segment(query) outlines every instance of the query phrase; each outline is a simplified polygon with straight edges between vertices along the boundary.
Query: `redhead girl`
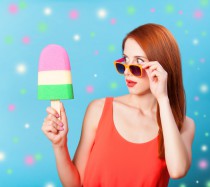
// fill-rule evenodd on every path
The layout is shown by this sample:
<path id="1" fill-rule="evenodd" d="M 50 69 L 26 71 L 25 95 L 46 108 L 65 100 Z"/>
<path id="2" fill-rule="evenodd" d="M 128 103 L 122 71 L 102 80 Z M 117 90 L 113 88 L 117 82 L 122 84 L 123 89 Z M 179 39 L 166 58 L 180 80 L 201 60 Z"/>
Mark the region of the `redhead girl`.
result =
<path id="1" fill-rule="evenodd" d="M 68 122 L 63 104 L 61 102 L 61 112 L 60 116 L 53 108 L 49 107 L 47 109 L 48 114 L 43 123 L 42 130 L 52 143 L 56 159 L 57 168 L 60 179 L 64 187 L 164 187 L 168 186 L 169 178 L 178 179 L 184 177 L 189 170 L 192 160 L 192 144 L 194 137 L 195 129 L 195 125 L 193 120 L 186 116 L 186 99 L 183 85 L 180 52 L 177 44 L 173 36 L 166 28 L 161 25 L 155 24 L 145 24 L 131 31 L 124 39 L 122 44 L 123 56 L 114 62 L 114 66 L 119 74 L 124 76 L 129 93 L 118 97 L 109 97 L 92 101 L 87 108 L 84 118 L 80 140 L 73 159 L 69 153 L 67 144 Z"/>

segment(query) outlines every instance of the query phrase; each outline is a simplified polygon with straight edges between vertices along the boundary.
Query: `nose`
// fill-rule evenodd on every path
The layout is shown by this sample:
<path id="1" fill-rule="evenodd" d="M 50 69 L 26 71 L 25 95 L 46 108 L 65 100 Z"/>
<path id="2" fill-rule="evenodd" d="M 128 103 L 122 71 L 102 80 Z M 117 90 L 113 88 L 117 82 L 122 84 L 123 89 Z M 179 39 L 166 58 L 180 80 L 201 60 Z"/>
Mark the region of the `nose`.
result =
<path id="1" fill-rule="evenodd" d="M 125 76 L 129 76 L 130 74 L 129 68 L 125 68 L 124 74 Z"/>

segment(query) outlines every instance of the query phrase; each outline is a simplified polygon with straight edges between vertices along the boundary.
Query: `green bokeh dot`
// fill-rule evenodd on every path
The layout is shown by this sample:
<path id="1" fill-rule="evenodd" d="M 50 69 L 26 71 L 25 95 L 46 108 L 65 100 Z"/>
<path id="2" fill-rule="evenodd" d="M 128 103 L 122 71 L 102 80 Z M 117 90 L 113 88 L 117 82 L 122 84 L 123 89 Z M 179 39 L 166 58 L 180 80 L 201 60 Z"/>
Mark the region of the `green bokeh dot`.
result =
<path id="1" fill-rule="evenodd" d="M 12 44 L 13 42 L 13 37 L 11 36 L 6 36 L 4 40 L 6 44 Z"/>
<path id="2" fill-rule="evenodd" d="M 27 89 L 21 89 L 20 92 L 22 95 L 25 95 L 27 91 L 25 90 Z"/>
<path id="3" fill-rule="evenodd" d="M 188 35 L 189 33 L 189 31 L 187 30 L 185 30 L 185 34 Z"/>
<path id="4" fill-rule="evenodd" d="M 198 116 L 199 113 L 197 111 L 193 113 L 195 114 L 193 115 Z"/>
<path id="5" fill-rule="evenodd" d="M 174 11 L 174 6 L 172 5 L 167 5 L 166 8 L 166 12 L 169 13 L 173 13 Z"/>
<path id="6" fill-rule="evenodd" d="M 6 173 L 10 175 L 14 172 L 13 171 L 12 169 L 7 169 Z"/>
<path id="7" fill-rule="evenodd" d="M 182 27 L 183 26 L 183 22 L 181 21 L 177 21 L 176 24 L 178 27 Z"/>
<path id="8" fill-rule="evenodd" d="M 47 31 L 47 27 L 48 28 L 47 24 L 44 23 L 40 23 L 38 26 L 38 30 L 41 32 L 43 32 Z"/>
<path id="9" fill-rule="evenodd" d="M 208 2 L 210 1 L 207 0 L 200 0 L 201 5 L 204 6 L 208 6 Z"/>
<path id="10" fill-rule="evenodd" d="M 27 5 L 25 1 L 20 1 L 19 4 L 19 8 L 22 9 L 26 9 L 27 7 Z"/>
<path id="11" fill-rule="evenodd" d="M 209 135 L 209 133 L 207 132 L 205 132 L 205 136 L 208 137 Z"/>
<path id="12" fill-rule="evenodd" d="M 202 31 L 201 34 L 204 38 L 207 34 L 207 32 L 206 31 Z"/>
<path id="13" fill-rule="evenodd" d="M 134 6 L 129 6 L 127 9 L 128 14 L 132 15 L 135 14 L 136 10 Z"/>
<path id="14" fill-rule="evenodd" d="M 111 89 L 116 89 L 117 87 L 117 83 L 116 82 L 112 82 L 110 85 Z"/>
<path id="15" fill-rule="evenodd" d="M 206 182 L 206 187 L 210 187 L 210 180 Z"/>
<path id="16" fill-rule="evenodd" d="M 113 45 L 109 45 L 108 50 L 111 52 L 115 51 L 115 46 Z"/>
<path id="17" fill-rule="evenodd" d="M 186 185 L 184 184 L 180 184 L 180 186 L 178 187 L 186 187 Z"/>
<path id="18" fill-rule="evenodd" d="M 91 38 L 95 37 L 95 32 L 91 32 L 90 35 L 90 37 L 93 37 Z"/>
<path id="19" fill-rule="evenodd" d="M 42 155 L 40 153 L 36 153 L 38 154 L 35 154 L 35 160 L 40 161 L 42 159 Z"/>
<path id="20" fill-rule="evenodd" d="M 15 144 L 19 143 L 19 138 L 17 137 L 13 137 L 13 141 L 12 139 L 13 143 L 15 143 Z"/>
<path id="21" fill-rule="evenodd" d="M 194 60 L 191 59 L 189 62 L 190 65 L 194 65 L 195 61 L 194 63 Z"/>

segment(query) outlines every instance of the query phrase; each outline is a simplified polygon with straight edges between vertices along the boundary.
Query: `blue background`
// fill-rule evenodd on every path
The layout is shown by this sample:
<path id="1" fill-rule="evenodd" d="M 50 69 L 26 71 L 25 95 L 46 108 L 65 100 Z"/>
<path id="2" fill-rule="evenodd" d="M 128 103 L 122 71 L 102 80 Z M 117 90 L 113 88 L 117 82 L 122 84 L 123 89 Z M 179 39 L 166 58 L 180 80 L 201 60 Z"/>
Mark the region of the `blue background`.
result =
<path id="1" fill-rule="evenodd" d="M 186 177 L 179 180 L 170 180 L 169 187 L 188 187 L 199 186 L 210 187 L 210 154 L 209 150 L 210 142 L 210 112 L 209 87 L 210 81 L 209 76 L 210 70 L 209 59 L 210 55 L 209 51 L 210 7 L 208 0 L 180 1 L 154 1 L 150 0 L 142 1 L 133 0 L 115 1 L 108 0 L 104 1 L 87 1 L 83 0 L 73 1 L 57 1 L 53 0 L 37 1 L 0 0 L 0 7 L 0 108 L 0 186 L 4 187 L 21 186 L 33 186 L 56 187 L 61 186 L 56 169 L 55 160 L 51 144 L 41 131 L 42 122 L 46 115 L 46 108 L 51 102 L 37 100 L 37 77 L 39 56 L 42 49 L 47 45 L 53 43 L 61 45 L 66 49 L 69 55 L 72 69 L 72 75 L 75 98 L 74 100 L 63 101 L 68 114 L 70 131 L 68 135 L 68 142 L 71 158 L 74 154 L 79 140 L 83 117 L 88 103 L 94 99 L 110 96 L 116 96 L 128 93 L 123 77 L 116 73 L 112 62 L 121 57 L 122 52 L 121 47 L 122 40 L 127 33 L 139 25 L 150 22 L 162 24 L 170 30 L 175 37 L 179 45 L 182 57 L 184 83 L 187 99 L 187 115 L 195 120 L 196 130 L 192 153 L 193 158 L 191 167 Z M 98 13 L 101 9 L 105 11 L 105 16 Z M 71 16 L 72 11 L 76 12 L 75 16 Z"/>

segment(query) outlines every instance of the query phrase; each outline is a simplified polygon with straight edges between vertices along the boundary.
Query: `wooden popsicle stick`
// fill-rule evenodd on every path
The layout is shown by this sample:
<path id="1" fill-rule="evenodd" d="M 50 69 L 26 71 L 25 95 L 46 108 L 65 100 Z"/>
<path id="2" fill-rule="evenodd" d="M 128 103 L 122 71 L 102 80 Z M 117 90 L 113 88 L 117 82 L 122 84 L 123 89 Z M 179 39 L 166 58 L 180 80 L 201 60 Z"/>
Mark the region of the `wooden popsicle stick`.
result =
<path id="1" fill-rule="evenodd" d="M 55 109 L 58 113 L 59 114 L 59 118 L 58 118 L 60 121 L 60 100 L 51 100 L 51 107 Z"/>

